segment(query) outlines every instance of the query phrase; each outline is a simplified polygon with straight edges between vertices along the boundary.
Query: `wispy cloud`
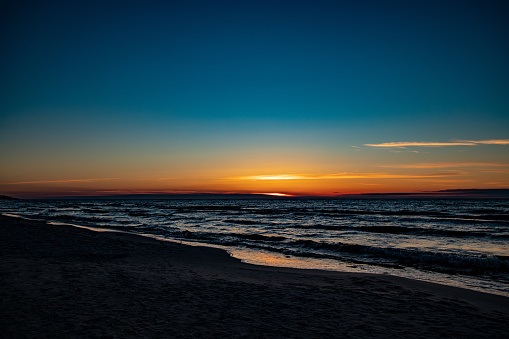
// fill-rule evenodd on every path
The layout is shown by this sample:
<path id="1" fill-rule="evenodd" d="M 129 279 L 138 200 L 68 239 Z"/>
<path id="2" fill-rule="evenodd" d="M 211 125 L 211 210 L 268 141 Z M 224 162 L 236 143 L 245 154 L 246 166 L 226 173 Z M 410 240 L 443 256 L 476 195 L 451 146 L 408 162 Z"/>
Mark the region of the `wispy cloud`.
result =
<path id="1" fill-rule="evenodd" d="M 509 166 L 509 163 L 482 162 L 441 162 L 439 163 L 427 163 L 405 164 L 384 165 L 380 165 L 377 167 L 392 168 L 446 168 L 469 167 L 504 167 Z"/>
<path id="2" fill-rule="evenodd" d="M 489 140 L 471 141 L 464 141 L 467 142 L 471 142 L 477 144 L 481 144 L 500 145 L 509 145 L 509 139 L 497 139 L 495 140 Z"/>
<path id="3" fill-rule="evenodd" d="M 489 185 L 493 185 L 499 187 L 509 187 L 509 182 L 489 182 L 485 184 Z"/>
<path id="4" fill-rule="evenodd" d="M 435 147 L 458 146 L 475 146 L 480 144 L 493 145 L 509 145 L 509 139 L 496 139 L 494 140 L 476 140 L 478 141 L 470 140 L 461 140 L 446 142 L 390 142 L 375 144 L 364 144 L 365 146 L 374 147 L 380 147 L 384 148 L 397 147 L 401 148 L 408 147 Z"/>
<path id="5" fill-rule="evenodd" d="M 15 185 L 34 184 L 45 184 L 60 183 L 64 183 L 85 182 L 105 181 L 112 180 L 116 180 L 119 178 L 103 178 L 101 179 L 79 179 L 59 180 L 50 180 L 30 181 L 17 182 L 5 183 L 1 183 L 4 185 Z"/>
<path id="6" fill-rule="evenodd" d="M 386 142 L 388 143 L 372 144 L 364 144 L 365 146 L 376 147 L 408 147 L 412 146 L 417 147 L 434 147 L 455 146 L 464 145 L 469 146 L 473 146 L 477 144 L 470 142 Z"/>
<path id="7" fill-rule="evenodd" d="M 379 173 L 347 173 L 349 172 L 335 174 L 315 175 L 308 174 L 292 175 L 265 175 L 245 176 L 229 178 L 235 180 L 308 180 L 331 179 L 404 179 L 427 178 L 448 177 L 461 175 L 461 172 L 453 171 L 443 173 L 437 173 L 414 175 L 397 174 Z"/>

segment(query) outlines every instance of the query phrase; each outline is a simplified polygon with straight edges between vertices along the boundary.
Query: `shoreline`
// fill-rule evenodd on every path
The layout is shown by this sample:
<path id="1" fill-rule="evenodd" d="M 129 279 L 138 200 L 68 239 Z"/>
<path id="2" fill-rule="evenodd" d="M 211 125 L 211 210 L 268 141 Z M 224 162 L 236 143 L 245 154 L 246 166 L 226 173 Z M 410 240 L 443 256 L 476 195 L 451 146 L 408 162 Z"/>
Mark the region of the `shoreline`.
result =
<path id="1" fill-rule="evenodd" d="M 129 233 L 106 230 L 99 232 L 84 228 L 65 225 L 51 225 L 43 222 L 0 215 L 1 253 L 1 281 L 2 319 L 0 325 L 7 338 L 55 336 L 109 337 L 254 337 L 345 337 L 353 336 L 390 337 L 503 337 L 509 329 L 509 298 L 503 296 L 394 276 L 262 266 L 244 263 L 218 248 L 185 245 Z"/>
<path id="2" fill-rule="evenodd" d="M 0 215 L 34 221 L 46 222 L 51 225 L 60 225 L 81 228 L 99 232 L 110 232 L 125 233 L 155 239 L 161 241 L 187 245 L 194 247 L 207 247 L 219 249 L 227 252 L 233 257 L 242 261 L 243 263 L 266 267 L 287 268 L 292 268 L 302 270 L 311 270 L 328 271 L 346 273 L 359 273 L 364 274 L 387 275 L 419 281 L 442 285 L 503 296 L 509 298 L 509 291 L 479 285 L 478 281 L 474 277 L 464 276 L 457 277 L 438 272 L 428 273 L 416 270 L 411 270 L 411 272 L 389 269 L 382 267 L 372 267 L 359 269 L 357 263 L 355 268 L 351 268 L 348 263 L 339 263 L 330 259 L 325 259 L 306 258 L 283 255 L 285 254 L 253 250 L 246 248 L 239 248 L 197 241 L 171 239 L 149 233 L 145 234 L 110 228 L 80 225 L 67 222 L 59 222 L 42 219 L 34 219 L 19 215 L 6 213 L 0 213 Z"/>

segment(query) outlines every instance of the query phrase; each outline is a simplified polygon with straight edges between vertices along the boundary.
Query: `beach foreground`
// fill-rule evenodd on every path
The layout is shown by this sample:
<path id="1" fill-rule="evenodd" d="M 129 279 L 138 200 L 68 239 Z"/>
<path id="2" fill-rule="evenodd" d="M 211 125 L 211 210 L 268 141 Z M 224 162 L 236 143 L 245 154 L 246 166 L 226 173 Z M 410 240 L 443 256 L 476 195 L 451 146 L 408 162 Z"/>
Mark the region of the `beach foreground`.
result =
<path id="1" fill-rule="evenodd" d="M 219 249 L 187 246 L 119 232 L 100 232 L 64 225 L 49 225 L 43 222 L 0 216 L 0 272 L 1 332 L 5 338 L 32 337 L 150 337 L 182 338 L 187 337 L 282 337 L 301 338 L 324 337 L 376 337 L 427 338 L 431 337 L 502 338 L 509 332 L 509 298 L 495 295 L 389 276 L 256 266 L 243 263 Z"/>

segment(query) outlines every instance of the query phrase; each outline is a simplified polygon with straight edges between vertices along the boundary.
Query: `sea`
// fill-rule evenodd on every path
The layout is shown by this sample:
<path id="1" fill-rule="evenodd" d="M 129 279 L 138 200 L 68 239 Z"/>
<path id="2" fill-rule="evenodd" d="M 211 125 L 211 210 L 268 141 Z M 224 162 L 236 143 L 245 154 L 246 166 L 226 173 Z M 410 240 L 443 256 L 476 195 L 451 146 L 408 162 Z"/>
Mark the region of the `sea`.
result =
<path id="1" fill-rule="evenodd" d="M 341 199 L 303 200 L 299 199 L 257 200 L 68 200 L 9 200 L 0 202 L 0 213 L 51 222 L 129 232 L 192 245 L 202 245 L 223 248 L 232 255 L 248 263 L 273 266 L 383 274 L 387 274 L 509 296 L 509 200 L 479 200 L 459 199 L 437 200 Z"/>

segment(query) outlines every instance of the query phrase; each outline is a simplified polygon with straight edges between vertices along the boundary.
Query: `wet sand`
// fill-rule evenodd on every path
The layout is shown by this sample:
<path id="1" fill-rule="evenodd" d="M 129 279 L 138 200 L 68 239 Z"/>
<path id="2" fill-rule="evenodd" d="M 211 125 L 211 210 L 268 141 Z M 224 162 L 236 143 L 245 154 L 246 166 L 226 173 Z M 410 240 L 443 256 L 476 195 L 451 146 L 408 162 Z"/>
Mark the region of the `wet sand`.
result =
<path id="1" fill-rule="evenodd" d="M 356 338 L 360 337 L 401 338 L 459 337 L 466 338 L 504 338 L 509 332 L 509 298 L 495 295 L 390 276 L 268 267 L 245 264 L 219 249 L 187 246 L 124 233 L 95 231 L 64 225 L 50 225 L 40 222 L 0 216 L 0 328 L 3 338 L 141 338 L 280 338 Z"/>

